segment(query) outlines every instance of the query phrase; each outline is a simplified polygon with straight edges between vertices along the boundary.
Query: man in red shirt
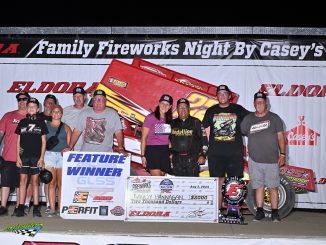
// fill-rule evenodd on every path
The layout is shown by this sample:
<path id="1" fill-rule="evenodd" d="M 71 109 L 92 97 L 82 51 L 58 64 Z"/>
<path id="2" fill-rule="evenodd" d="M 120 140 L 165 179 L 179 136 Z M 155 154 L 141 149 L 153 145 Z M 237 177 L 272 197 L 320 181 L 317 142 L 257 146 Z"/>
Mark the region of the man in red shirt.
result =
<path id="1" fill-rule="evenodd" d="M 26 106 L 28 98 L 31 98 L 27 92 L 21 92 L 16 95 L 16 97 L 18 104 L 18 110 L 8 112 L 4 115 L 0 121 L 0 143 L 4 136 L 4 144 L 2 154 L 3 161 L 1 169 L 1 198 L 0 215 L 8 215 L 7 203 L 10 192 L 10 188 L 16 188 L 16 203 L 19 204 L 19 171 L 16 165 L 16 151 L 17 137 L 19 137 L 15 133 L 16 128 L 20 120 L 26 117 L 27 110 L 27 106 Z"/>

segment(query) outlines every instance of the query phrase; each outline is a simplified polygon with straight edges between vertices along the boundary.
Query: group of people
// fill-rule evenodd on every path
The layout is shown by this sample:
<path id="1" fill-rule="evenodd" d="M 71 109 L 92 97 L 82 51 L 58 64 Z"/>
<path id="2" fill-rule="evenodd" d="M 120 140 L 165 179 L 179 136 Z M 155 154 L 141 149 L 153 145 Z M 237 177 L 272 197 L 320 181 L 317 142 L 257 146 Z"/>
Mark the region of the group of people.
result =
<path id="1" fill-rule="evenodd" d="M 47 207 L 46 211 L 48 218 L 56 215 L 56 197 L 58 197 L 58 205 L 60 205 L 62 176 L 63 152 L 72 150 L 79 151 L 112 151 L 114 133 L 119 143 L 118 150 L 124 153 L 122 128 L 120 119 L 116 111 L 110 108 L 106 108 L 106 93 L 102 90 L 95 90 L 93 97 L 93 107 L 86 106 L 87 95 L 83 87 L 76 87 L 73 91 L 74 104 L 63 109 L 59 104 L 57 98 L 51 94 L 46 95 L 43 105 L 44 109 L 40 112 L 40 103 L 36 98 L 32 98 L 27 92 L 21 92 L 16 95 L 18 109 L 5 114 L 0 121 L 0 142 L 4 138 L 2 154 L 1 175 L 1 198 L 0 215 L 8 215 L 7 202 L 11 189 L 16 188 L 16 205 L 13 216 L 21 217 L 27 215 L 31 199 L 33 199 L 33 217 L 41 217 L 39 202 L 39 176 L 40 170 L 45 168 L 52 173 L 52 180 L 48 185 L 44 185 L 44 190 L 46 197 Z M 50 138 L 55 136 L 58 140 L 50 149 Z"/>
<path id="2" fill-rule="evenodd" d="M 286 152 L 283 125 L 279 116 L 269 111 L 266 94 L 259 92 L 254 95 L 254 102 L 255 112 L 250 112 L 240 105 L 230 103 L 232 94 L 228 86 L 219 85 L 216 94 L 218 103 L 207 109 L 202 121 L 190 115 L 190 103 L 186 98 L 182 98 L 177 101 L 177 118 L 173 119 L 172 112 L 173 98 L 167 94 L 162 95 L 154 112 L 147 115 L 142 127 L 141 146 L 141 157 L 142 165 L 154 176 L 163 176 L 168 173 L 177 176 L 199 176 L 199 167 L 208 160 L 209 173 L 211 177 L 219 177 L 219 194 L 226 176 L 243 177 L 243 166 L 244 148 L 242 136 L 246 135 L 248 139 L 249 167 L 250 183 L 256 191 L 257 212 L 254 220 L 262 220 L 265 216 L 263 209 L 264 190 L 266 186 L 270 191 L 273 221 L 281 221 L 278 212 L 278 187 L 280 183 L 279 172 L 279 167 L 285 164 Z M 117 141 L 117 152 L 125 154 L 123 129 L 119 115 L 114 109 L 106 107 L 106 93 L 102 90 L 97 90 L 93 92 L 92 107 L 85 106 L 87 92 L 81 87 L 76 87 L 73 91 L 74 104 L 63 109 L 58 103 L 57 98 L 50 94 L 45 97 L 43 113 L 39 113 L 39 103 L 37 99 L 30 97 L 28 93 L 24 92 L 17 94 L 18 110 L 6 113 L 0 121 L 0 141 L 4 136 L 3 161 L 1 169 L 1 197 L 0 216 L 8 213 L 7 204 L 10 188 L 17 188 L 17 204 L 13 215 L 20 217 L 26 215 L 25 208 L 33 197 L 33 213 L 34 217 L 40 217 L 39 200 L 38 175 L 41 168 L 47 168 L 53 174 L 53 179 L 50 184 L 45 186 L 45 192 L 48 205 L 47 213 L 50 217 L 55 214 L 56 192 L 58 188 L 58 202 L 60 206 L 62 166 L 62 153 L 68 151 L 82 151 L 111 152 L 113 145 L 113 136 Z M 51 149 L 47 149 L 47 141 L 56 134 L 60 142 Z M 219 198 L 218 208 L 222 208 L 222 198 Z"/>
<path id="3" fill-rule="evenodd" d="M 280 221 L 278 210 L 278 187 L 280 183 L 279 168 L 285 164 L 286 151 L 283 124 L 279 116 L 269 111 L 266 94 L 258 92 L 254 95 L 254 102 L 255 112 L 250 112 L 240 105 L 231 103 L 232 92 L 227 85 L 219 85 L 216 92 L 218 104 L 208 108 L 202 121 L 190 115 L 190 103 L 186 98 L 182 98 L 177 101 L 178 118 L 172 119 L 172 112 L 173 98 L 167 94 L 162 95 L 154 112 L 147 116 L 143 124 L 141 142 L 141 157 L 143 166 L 154 176 L 163 176 L 167 173 L 177 176 L 199 176 L 199 166 L 205 163 L 207 157 L 210 176 L 219 178 L 219 190 L 220 196 L 218 206 L 221 212 L 222 205 L 221 188 L 227 176 L 243 177 L 244 165 L 244 152 L 243 135 L 248 136 L 249 167 L 250 183 L 256 191 L 256 199 L 257 211 L 254 221 L 262 220 L 265 216 L 263 209 L 264 199 L 264 187 L 269 188 L 272 211 L 272 219 L 275 223 Z M 209 133 L 209 140 L 206 138 Z"/>

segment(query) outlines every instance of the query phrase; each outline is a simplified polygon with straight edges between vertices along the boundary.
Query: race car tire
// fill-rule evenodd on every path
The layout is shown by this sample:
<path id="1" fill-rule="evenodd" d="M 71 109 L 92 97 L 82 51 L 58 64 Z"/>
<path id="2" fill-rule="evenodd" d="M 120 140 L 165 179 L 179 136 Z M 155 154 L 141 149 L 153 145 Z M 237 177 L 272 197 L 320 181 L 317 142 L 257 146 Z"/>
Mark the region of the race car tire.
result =
<path id="1" fill-rule="evenodd" d="M 286 177 L 282 175 L 280 175 L 281 179 L 279 189 L 279 208 L 278 212 L 281 219 L 289 215 L 293 208 L 295 204 L 295 191 L 291 184 L 291 181 Z M 254 216 L 256 212 L 255 191 L 250 184 L 250 180 L 249 182 L 248 187 L 248 194 L 246 199 L 246 203 L 249 210 Z M 264 201 L 264 207 L 265 217 L 271 217 L 271 207 L 270 203 L 265 200 Z"/>

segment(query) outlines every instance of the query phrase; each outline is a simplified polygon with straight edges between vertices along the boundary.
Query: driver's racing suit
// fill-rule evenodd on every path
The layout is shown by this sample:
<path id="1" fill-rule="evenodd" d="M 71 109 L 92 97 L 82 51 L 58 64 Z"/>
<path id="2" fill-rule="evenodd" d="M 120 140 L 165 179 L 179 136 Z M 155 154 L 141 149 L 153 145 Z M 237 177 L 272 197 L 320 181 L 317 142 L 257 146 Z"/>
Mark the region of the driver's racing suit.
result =
<path id="1" fill-rule="evenodd" d="M 206 159 L 206 154 L 208 147 L 208 142 L 206 133 L 204 128 L 200 120 L 194 117 L 190 116 L 184 120 L 177 118 L 172 121 L 171 126 L 172 131 L 170 136 L 171 148 L 173 170 L 173 174 L 177 176 L 192 176 L 194 177 L 199 176 L 199 170 L 198 159 L 201 155 Z"/>

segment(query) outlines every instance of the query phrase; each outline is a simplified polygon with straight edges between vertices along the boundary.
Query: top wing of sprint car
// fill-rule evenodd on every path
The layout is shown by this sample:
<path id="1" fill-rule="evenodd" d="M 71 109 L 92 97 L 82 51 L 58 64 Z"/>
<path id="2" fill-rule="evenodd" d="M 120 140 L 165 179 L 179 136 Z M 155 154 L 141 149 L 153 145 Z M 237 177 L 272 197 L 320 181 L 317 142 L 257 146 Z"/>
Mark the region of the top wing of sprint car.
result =
<path id="1" fill-rule="evenodd" d="M 117 60 L 112 60 L 102 79 L 97 88 L 105 91 L 107 95 L 107 106 L 111 107 L 117 110 L 121 118 L 124 127 L 125 143 L 126 150 L 132 153 L 132 161 L 140 162 L 140 145 L 141 127 L 144 120 L 147 115 L 154 111 L 159 99 L 162 94 L 170 94 L 176 102 L 180 98 L 186 98 L 190 101 L 191 107 L 191 115 L 196 117 L 202 119 L 207 108 L 217 103 L 216 96 L 216 86 L 192 77 L 135 57 L 131 65 Z M 236 103 L 238 100 L 238 94 L 232 93 L 231 103 Z M 176 106 L 174 102 L 173 108 L 174 116 L 176 116 Z"/>
<path id="2" fill-rule="evenodd" d="M 140 147 L 141 127 L 144 120 L 147 115 L 154 111 L 159 99 L 162 94 L 170 94 L 176 102 L 180 98 L 188 98 L 191 108 L 191 115 L 196 117 L 202 119 L 207 108 L 219 102 L 216 99 L 216 86 L 189 76 L 149 62 L 135 57 L 131 65 L 117 60 L 112 60 L 102 79 L 97 88 L 105 91 L 107 95 L 107 106 L 116 109 L 121 117 L 122 123 L 124 127 L 125 143 L 126 150 L 132 153 L 132 161 L 140 163 Z M 239 97 L 237 93 L 232 92 L 231 99 L 231 103 L 237 103 Z M 176 116 L 176 105 L 174 102 L 173 109 L 174 116 Z"/>

